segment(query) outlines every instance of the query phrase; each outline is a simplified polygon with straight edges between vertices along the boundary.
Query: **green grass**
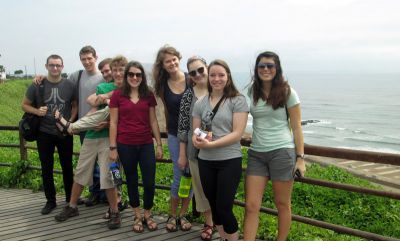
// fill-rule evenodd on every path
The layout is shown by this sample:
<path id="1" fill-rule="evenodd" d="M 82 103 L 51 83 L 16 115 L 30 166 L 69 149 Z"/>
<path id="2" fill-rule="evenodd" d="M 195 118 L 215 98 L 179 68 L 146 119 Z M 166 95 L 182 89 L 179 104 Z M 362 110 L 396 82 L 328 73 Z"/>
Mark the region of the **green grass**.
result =
<path id="1" fill-rule="evenodd" d="M 292 213 L 319 220 L 392 237 L 400 238 L 400 202 L 392 199 L 371 196 L 300 183 L 295 183 L 292 198 Z M 27 165 L 40 166 L 37 151 L 28 150 L 28 161 L 22 162 L 19 158 L 18 149 L 6 148 L 0 148 L 0 162 L 13 164 L 11 168 L 5 167 L 0 167 L 0 187 L 30 188 L 36 191 L 40 190 L 42 183 L 39 171 L 30 171 L 26 170 Z M 0 125 L 16 125 L 22 114 L 20 104 L 26 89 L 30 82 L 29 80 L 17 80 L 0 85 L 0 91 L 4 97 L 0 103 L 0 107 L 4 110 L 0 115 Z M 340 241 L 345 240 L 361 240 L 363 239 L 345 235 L 340 235 L 335 232 L 315 227 L 297 222 L 293 222 L 288 240 L 311 240 L 315 241 L 326 240 Z M 365 180 L 360 179 L 340 169 L 333 167 L 324 168 L 315 164 L 308 166 L 307 176 L 314 178 L 350 184 L 362 187 L 379 188 Z M 276 216 L 261 213 L 258 237 L 263 240 L 275 240 L 277 223 Z M 160 163 L 157 166 L 156 184 L 170 185 L 172 178 L 172 165 Z M 169 191 L 156 190 L 154 212 L 167 213 L 169 208 Z M 6 131 L 0 131 L 0 143 L 18 143 L 18 132 Z M 263 200 L 263 207 L 275 208 L 273 202 L 273 197 L 270 183 L 265 192 Z M 243 229 L 244 215 L 244 209 L 240 207 L 234 207 L 234 212 L 239 222 L 241 230 Z M 243 201 L 244 197 L 243 179 L 237 191 L 236 198 Z M 55 175 L 55 181 L 58 192 L 62 192 L 62 175 Z M 244 157 L 243 165 L 247 164 L 247 149 L 243 147 Z M 61 169 L 57 155 L 55 155 L 55 169 Z M 79 138 L 75 137 L 75 151 L 79 150 Z M 165 157 L 169 157 L 168 150 L 164 147 Z M 126 188 L 123 189 L 124 195 L 127 198 Z M 195 221 L 202 222 L 201 218 Z M 73 158 L 75 163 L 77 158 Z"/>

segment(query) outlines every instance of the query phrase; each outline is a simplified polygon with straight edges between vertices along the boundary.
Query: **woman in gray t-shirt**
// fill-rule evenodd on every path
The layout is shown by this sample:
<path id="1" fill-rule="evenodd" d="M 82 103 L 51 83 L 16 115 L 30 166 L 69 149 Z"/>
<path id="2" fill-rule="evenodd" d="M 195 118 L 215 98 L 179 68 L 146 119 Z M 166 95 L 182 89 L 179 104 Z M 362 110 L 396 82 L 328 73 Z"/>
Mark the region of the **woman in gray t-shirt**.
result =
<path id="1" fill-rule="evenodd" d="M 196 102 L 193 112 L 193 129 L 200 128 L 206 130 L 213 135 L 205 138 L 195 135 L 192 136 L 193 145 L 199 149 L 198 162 L 201 182 L 205 194 L 210 204 L 212 212 L 213 221 L 217 228 L 221 238 L 231 240 L 238 240 L 238 226 L 237 221 L 232 211 L 234 199 L 241 175 L 241 165 L 242 157 L 240 141 L 244 131 L 247 121 L 249 109 L 244 96 L 239 93 L 234 85 L 230 69 L 224 60 L 215 60 L 208 66 L 208 88 L 209 94 Z"/>

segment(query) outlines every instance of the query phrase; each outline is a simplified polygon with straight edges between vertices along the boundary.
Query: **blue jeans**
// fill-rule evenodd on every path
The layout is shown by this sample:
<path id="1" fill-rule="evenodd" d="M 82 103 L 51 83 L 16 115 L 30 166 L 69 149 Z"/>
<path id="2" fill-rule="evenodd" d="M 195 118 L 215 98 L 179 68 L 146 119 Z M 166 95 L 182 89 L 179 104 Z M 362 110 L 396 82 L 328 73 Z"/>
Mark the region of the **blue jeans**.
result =
<path id="1" fill-rule="evenodd" d="M 138 171 L 137 166 L 139 163 L 143 184 L 144 193 L 143 194 L 143 209 L 150 210 L 153 206 L 154 197 L 155 191 L 155 182 L 156 164 L 154 147 L 153 143 L 149 144 L 139 145 L 129 145 L 118 143 L 117 146 L 118 150 L 118 154 L 124 170 L 126 178 L 129 200 L 130 205 L 134 208 L 139 207 L 140 203 L 138 185 Z"/>
<path id="2" fill-rule="evenodd" d="M 106 191 L 101 190 L 100 187 L 100 170 L 96 160 L 95 165 L 93 172 L 93 183 L 89 188 L 89 192 L 95 195 L 99 195 L 100 200 L 107 200 L 107 198 L 105 192 Z M 85 132 L 81 132 L 79 133 L 81 145 L 82 145 L 84 139 L 86 134 L 86 130 Z"/>
<path id="3" fill-rule="evenodd" d="M 170 157 L 173 163 L 173 181 L 171 185 L 171 196 L 175 198 L 179 198 L 178 193 L 180 182 L 181 177 L 182 175 L 182 171 L 179 167 L 178 164 L 180 141 L 178 137 L 170 134 L 168 134 L 168 147 L 170 155 Z M 191 198 L 193 194 L 192 188 L 189 195 L 190 199 Z"/>

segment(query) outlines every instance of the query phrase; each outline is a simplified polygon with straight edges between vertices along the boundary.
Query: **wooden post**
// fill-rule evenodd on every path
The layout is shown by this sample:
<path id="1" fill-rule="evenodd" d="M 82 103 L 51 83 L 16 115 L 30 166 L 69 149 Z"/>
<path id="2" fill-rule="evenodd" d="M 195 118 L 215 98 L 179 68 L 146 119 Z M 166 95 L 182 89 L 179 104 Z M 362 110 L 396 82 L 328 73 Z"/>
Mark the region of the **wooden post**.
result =
<path id="1" fill-rule="evenodd" d="M 25 139 L 22 136 L 20 132 L 19 134 L 19 138 L 20 154 L 20 158 L 21 160 L 26 161 L 28 157 L 27 156 L 27 151 Z"/>

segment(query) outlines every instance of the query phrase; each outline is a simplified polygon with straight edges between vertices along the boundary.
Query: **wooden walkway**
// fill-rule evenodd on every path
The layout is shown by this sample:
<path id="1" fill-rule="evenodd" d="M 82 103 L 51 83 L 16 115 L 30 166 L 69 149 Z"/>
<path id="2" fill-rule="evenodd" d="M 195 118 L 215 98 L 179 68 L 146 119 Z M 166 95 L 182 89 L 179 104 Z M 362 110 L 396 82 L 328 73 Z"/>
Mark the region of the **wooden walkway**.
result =
<path id="1" fill-rule="evenodd" d="M 99 205 L 92 207 L 79 206 L 79 211 L 80 215 L 61 223 L 55 221 L 54 216 L 60 212 L 65 203 L 60 196 L 57 207 L 53 212 L 48 215 L 41 215 L 40 212 L 45 203 L 44 192 L 33 193 L 31 190 L 11 189 L 4 189 L 0 188 L 0 240 L 86 240 L 147 240 L 156 241 L 167 240 L 172 241 L 201 240 L 199 236 L 201 227 L 200 225 L 194 225 L 192 229 L 186 232 L 180 231 L 172 233 L 168 233 L 165 228 L 167 217 L 166 215 L 158 215 L 154 217 L 158 224 L 159 229 L 153 232 L 149 232 L 146 228 L 144 232 L 140 234 L 132 232 L 133 218 L 131 209 L 127 209 L 122 212 L 122 224 L 121 228 L 114 230 L 107 229 L 107 221 L 101 218 L 107 209 L 106 205 Z M 213 237 L 218 240 L 216 233 Z"/>

